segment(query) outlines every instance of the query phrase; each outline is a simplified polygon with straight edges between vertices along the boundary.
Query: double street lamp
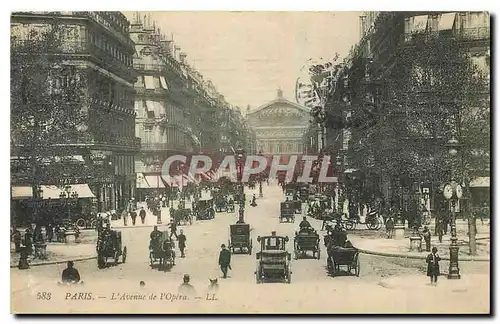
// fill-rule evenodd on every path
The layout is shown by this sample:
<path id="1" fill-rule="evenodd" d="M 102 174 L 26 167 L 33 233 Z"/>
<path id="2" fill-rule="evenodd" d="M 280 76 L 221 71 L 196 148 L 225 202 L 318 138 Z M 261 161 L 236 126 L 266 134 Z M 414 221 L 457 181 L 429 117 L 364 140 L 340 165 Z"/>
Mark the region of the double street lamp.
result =
<path id="1" fill-rule="evenodd" d="M 70 210 L 70 205 L 68 201 L 70 199 L 77 199 L 79 196 L 77 192 L 73 190 L 72 192 L 72 186 L 67 185 L 62 189 L 60 194 L 59 195 L 60 198 L 65 200 L 66 205 L 67 209 L 68 219 L 71 219 Z"/>
<path id="2" fill-rule="evenodd" d="M 451 202 L 451 210 L 450 210 L 452 218 L 451 227 L 451 241 L 449 249 L 450 251 L 450 258 L 448 279 L 461 279 L 458 263 L 458 254 L 459 248 L 457 243 L 456 220 L 455 210 L 457 203 L 463 194 L 461 185 L 455 182 L 455 161 L 460 145 L 454 135 L 451 140 L 449 140 L 446 145 L 449 149 L 448 151 L 451 158 L 451 181 L 444 186 L 443 191 L 444 197 Z"/>

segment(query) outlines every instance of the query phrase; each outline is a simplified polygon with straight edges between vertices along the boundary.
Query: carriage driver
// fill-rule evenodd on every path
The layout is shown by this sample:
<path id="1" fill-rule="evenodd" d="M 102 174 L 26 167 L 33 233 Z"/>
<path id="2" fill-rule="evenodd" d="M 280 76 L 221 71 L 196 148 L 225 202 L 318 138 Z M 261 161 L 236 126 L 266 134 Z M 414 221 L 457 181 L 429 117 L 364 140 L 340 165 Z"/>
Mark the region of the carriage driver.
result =
<path id="1" fill-rule="evenodd" d="M 307 217 L 305 216 L 304 215 L 303 219 L 299 225 L 300 230 L 306 229 L 308 228 L 312 228 L 311 224 L 307 221 Z"/>
<path id="2" fill-rule="evenodd" d="M 154 228 L 150 235 L 150 250 L 153 245 L 152 243 L 161 239 L 162 233 L 159 231 L 157 226 L 154 226 Z"/>

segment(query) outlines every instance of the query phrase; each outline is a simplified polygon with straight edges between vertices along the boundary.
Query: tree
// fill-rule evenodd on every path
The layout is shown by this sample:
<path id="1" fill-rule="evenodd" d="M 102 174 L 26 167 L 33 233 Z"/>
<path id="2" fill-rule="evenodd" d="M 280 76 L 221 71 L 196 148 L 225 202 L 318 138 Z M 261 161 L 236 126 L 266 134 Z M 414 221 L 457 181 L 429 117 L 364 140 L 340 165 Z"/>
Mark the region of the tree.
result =
<path id="1" fill-rule="evenodd" d="M 61 56 L 61 48 L 65 42 L 64 27 L 55 21 L 37 30 L 32 29 L 22 37 L 13 33 L 11 39 L 11 154 L 15 157 L 11 164 L 12 174 L 20 177 L 19 181 L 29 184 L 33 189 L 33 198 L 38 198 L 38 189 L 41 184 L 53 183 L 67 175 L 71 175 L 78 170 L 67 161 L 69 155 L 73 155 L 74 149 L 67 144 L 74 144 L 86 129 L 87 117 L 87 110 L 84 104 L 84 92 L 85 78 L 75 67 L 64 63 Z M 34 203 L 34 214 L 36 218 L 36 203 Z"/>
<path id="2" fill-rule="evenodd" d="M 431 182 L 435 190 L 450 179 L 452 169 L 456 181 L 465 185 L 465 192 L 470 193 L 469 184 L 479 171 L 489 170 L 490 150 L 489 92 L 488 75 L 474 64 L 466 44 L 450 35 L 436 34 L 418 34 L 407 40 L 396 54 L 396 65 L 382 82 L 382 95 L 375 115 L 366 113 L 364 109 L 356 112 L 358 119 L 371 119 L 364 122 L 372 126 L 357 131 L 350 155 L 352 161 L 366 172 L 373 169 L 394 179 L 405 177 L 414 183 Z M 461 144 L 459 162 L 450 160 L 445 144 L 454 135 Z M 471 254 L 475 254 L 473 221 L 470 217 L 470 230 Z"/>

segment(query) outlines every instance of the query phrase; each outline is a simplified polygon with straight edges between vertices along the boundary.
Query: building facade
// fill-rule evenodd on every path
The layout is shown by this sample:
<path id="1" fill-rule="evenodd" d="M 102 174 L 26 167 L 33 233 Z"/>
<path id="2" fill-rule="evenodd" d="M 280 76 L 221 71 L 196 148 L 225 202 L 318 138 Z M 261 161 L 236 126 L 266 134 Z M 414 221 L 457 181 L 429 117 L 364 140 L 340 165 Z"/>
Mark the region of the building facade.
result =
<path id="1" fill-rule="evenodd" d="M 414 68 L 414 62 L 401 59 L 403 53 L 410 53 L 415 50 L 415 41 L 440 37 L 447 37 L 466 50 L 474 64 L 489 76 L 490 21 L 489 14 L 484 12 L 370 12 L 360 16 L 360 30 L 361 38 L 344 60 L 342 72 L 336 81 L 334 89 L 328 103 L 336 115 L 341 115 L 344 122 L 332 130 L 329 140 L 337 155 L 356 155 L 355 151 L 366 141 L 366 129 L 370 127 L 369 116 L 384 116 L 384 110 L 394 88 L 387 80 L 403 69 Z M 425 202 L 430 210 L 438 207 L 431 205 L 432 197 L 440 196 L 438 188 L 440 184 L 430 184 L 432 179 L 405 184 L 402 179 L 395 181 L 386 174 L 378 174 L 379 189 L 388 200 L 397 195 L 397 203 L 411 200 L 413 196 L 423 195 L 422 186 L 432 187 L 430 191 L 431 198 Z M 489 168 L 477 171 L 477 176 L 483 180 L 471 182 L 471 186 L 489 186 Z M 442 140 L 421 137 L 413 139 L 414 143 L 427 141 L 428 147 L 444 148 Z M 421 98 L 430 98 L 436 90 L 431 87 L 423 92 L 414 92 Z M 379 156 L 362 156 L 365 161 L 372 160 L 375 167 Z M 346 167 L 361 167 L 358 165 L 348 165 L 353 159 L 346 159 L 342 162 Z M 487 98 L 490 92 L 485 91 Z M 429 72 L 429 67 L 423 69 Z"/>
<path id="2" fill-rule="evenodd" d="M 255 133 L 257 152 L 268 156 L 275 155 L 295 155 L 304 153 L 304 136 L 307 129 L 309 118 L 309 109 L 285 99 L 281 90 L 278 90 L 276 99 L 263 105 L 256 109 L 247 113 L 248 122 L 251 126 Z"/>
<path id="3" fill-rule="evenodd" d="M 135 103 L 136 121 L 135 125 L 136 135 L 141 138 L 141 151 L 136 155 L 135 168 L 140 200 L 148 193 L 161 192 L 170 188 L 167 177 L 162 177 L 161 170 L 164 161 L 171 155 L 199 153 L 210 154 L 225 152 L 230 152 L 232 147 L 239 145 L 247 146 L 249 130 L 239 108 L 231 106 L 217 90 L 211 81 L 206 79 L 196 70 L 188 64 L 187 56 L 173 40 L 173 36 L 166 37 L 148 16 L 141 17 L 140 13 L 135 13 L 131 25 L 130 36 L 135 44 L 134 67 L 138 75 L 135 85 L 136 94 Z"/>
<path id="4" fill-rule="evenodd" d="M 86 170 L 84 176 L 73 176 L 68 179 L 59 178 L 45 181 L 44 185 L 79 184 L 88 185 L 95 200 L 94 204 L 97 211 L 106 211 L 124 208 L 129 198 L 134 196 L 135 186 L 134 157 L 140 146 L 140 139 L 135 137 L 134 89 L 135 75 L 132 58 L 134 47 L 129 37 L 129 23 L 125 16 L 118 12 L 16 12 L 11 15 L 12 47 L 18 42 L 29 41 L 31 29 L 42 33 L 56 23 L 60 29 L 61 45 L 54 57 L 59 57 L 58 66 L 65 68 L 71 67 L 81 80 L 85 80 L 82 85 L 84 97 L 84 109 L 88 109 L 88 117 L 85 127 L 77 137 L 66 140 L 74 149 L 74 154 L 82 170 Z M 26 185 L 21 169 L 12 179 L 14 187 Z M 47 189 L 43 199 L 60 199 L 57 190 L 53 192 Z M 91 194 L 81 192 L 81 196 Z M 56 80 L 55 87 L 61 84 Z M 13 200 L 16 195 L 13 189 Z"/>

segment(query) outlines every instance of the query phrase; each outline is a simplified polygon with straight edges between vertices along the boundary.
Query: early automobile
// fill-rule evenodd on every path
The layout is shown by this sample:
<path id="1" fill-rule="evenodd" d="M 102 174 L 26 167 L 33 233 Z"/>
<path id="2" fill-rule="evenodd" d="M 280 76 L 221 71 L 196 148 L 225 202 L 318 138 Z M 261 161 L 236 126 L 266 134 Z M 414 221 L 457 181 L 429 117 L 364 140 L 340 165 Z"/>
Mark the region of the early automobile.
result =
<path id="1" fill-rule="evenodd" d="M 163 269 L 165 267 L 170 268 L 175 265 L 175 253 L 174 249 L 175 247 L 174 242 L 169 239 L 168 231 L 163 231 L 160 236 L 150 242 L 149 250 L 150 252 L 149 256 L 150 260 L 150 266 L 153 267 L 157 262 L 159 266 L 158 269 Z"/>
<path id="2" fill-rule="evenodd" d="M 286 201 L 281 203 L 280 210 L 280 219 L 279 217 L 280 222 L 294 222 L 295 218 L 295 203 L 292 201 Z"/>
<path id="3" fill-rule="evenodd" d="M 294 248 L 295 260 L 306 256 L 307 252 L 312 252 L 312 256 L 320 260 L 320 237 L 318 233 L 312 228 L 302 228 L 300 231 L 296 233 L 294 240 Z"/>
<path id="4" fill-rule="evenodd" d="M 213 204 L 213 199 L 209 198 L 211 199 L 201 199 L 197 202 L 195 204 L 196 212 L 195 210 L 197 220 L 207 220 L 214 219 L 215 217 L 215 212 Z"/>
<path id="5" fill-rule="evenodd" d="M 348 241 L 346 232 L 340 229 L 332 232 L 325 236 L 324 240 L 328 255 L 327 260 L 327 268 L 330 274 L 334 276 L 340 271 L 340 267 L 342 266 L 346 267 L 348 273 L 352 274 L 352 270 L 356 276 L 359 276 L 360 271 L 359 250 L 352 245 L 350 241 Z"/>
<path id="6" fill-rule="evenodd" d="M 284 281 L 291 284 L 291 253 L 287 252 L 286 245 L 289 240 L 288 236 L 278 236 L 273 231 L 271 236 L 260 236 L 256 239 L 260 244 L 260 252 L 256 253 L 256 258 L 258 261 L 255 273 L 257 283 L 261 283 L 270 280 L 275 280 Z"/>
<path id="7" fill-rule="evenodd" d="M 252 251 L 252 240 L 250 234 L 250 224 L 234 224 L 230 225 L 230 238 L 228 243 L 228 247 L 234 255 L 236 248 L 241 253 L 245 252 L 251 255 Z"/>
<path id="8" fill-rule="evenodd" d="M 97 254 L 97 260 L 99 268 L 105 268 L 108 264 L 108 260 L 110 257 L 113 261 L 114 265 L 117 265 L 121 256 L 122 260 L 122 264 L 126 262 L 127 252 L 127 247 L 122 245 L 122 236 L 120 231 L 111 230 L 107 233 L 102 233 L 100 238 L 98 239 L 96 248 Z"/>

